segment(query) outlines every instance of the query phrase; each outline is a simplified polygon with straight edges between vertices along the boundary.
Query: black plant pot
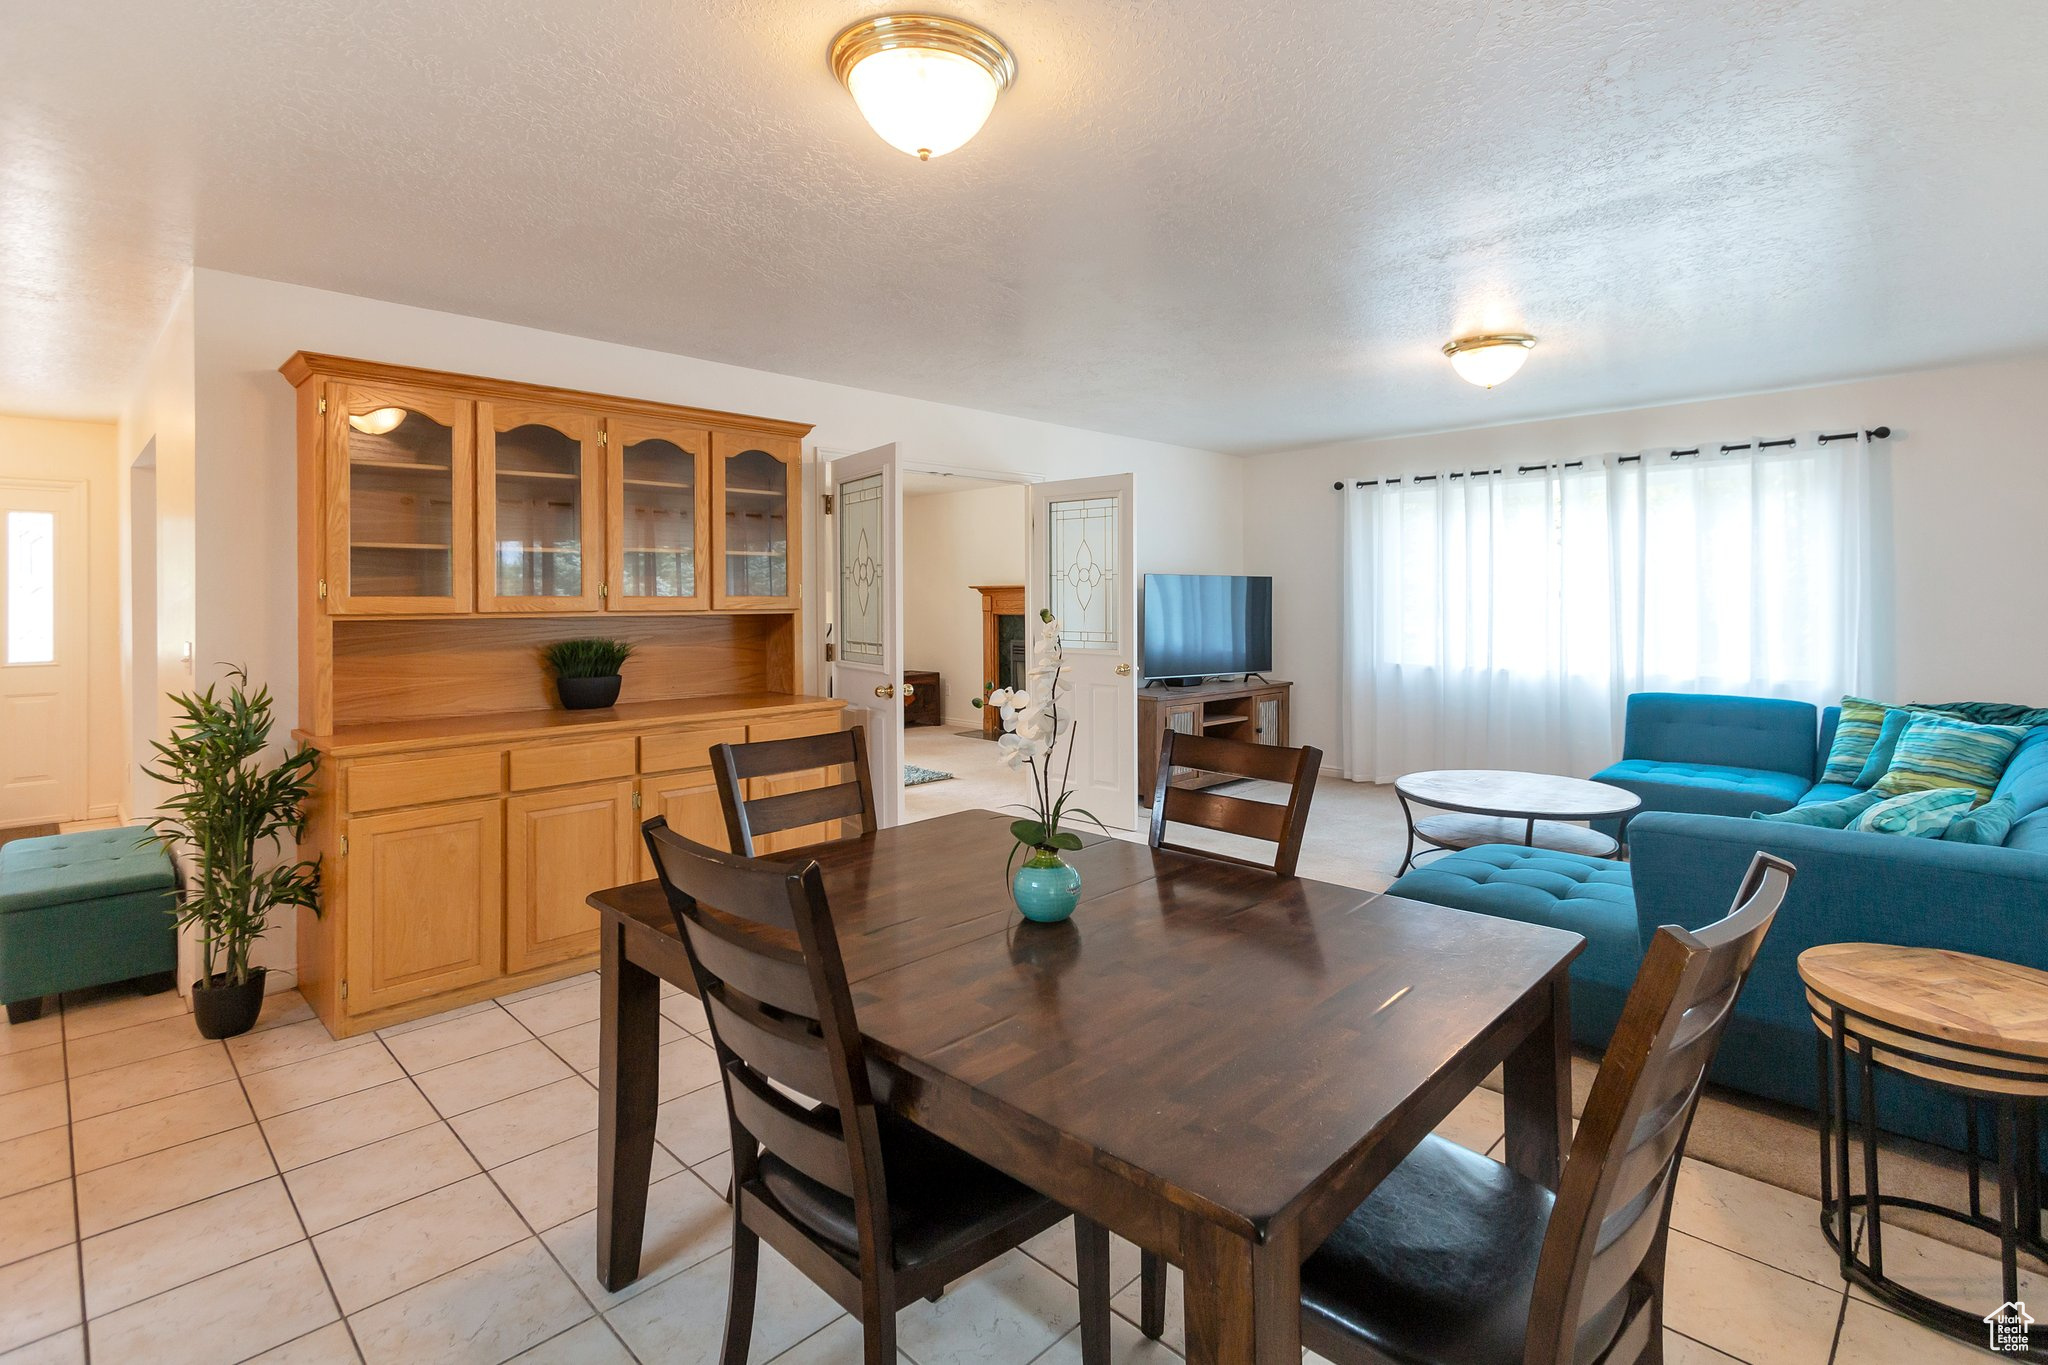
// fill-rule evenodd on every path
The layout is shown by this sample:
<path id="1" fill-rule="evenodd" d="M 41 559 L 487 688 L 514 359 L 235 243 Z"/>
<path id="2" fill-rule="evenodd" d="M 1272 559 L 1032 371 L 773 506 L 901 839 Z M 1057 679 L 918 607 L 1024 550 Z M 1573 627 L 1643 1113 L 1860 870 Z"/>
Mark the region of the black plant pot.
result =
<path id="1" fill-rule="evenodd" d="M 609 707 L 617 701 L 622 685 L 621 675 L 615 674 L 601 677 L 558 677 L 558 691 L 562 706 L 566 709 L 595 709 Z"/>
<path id="2" fill-rule="evenodd" d="M 249 970 L 248 980 L 238 985 L 224 984 L 224 976 L 216 975 L 209 981 L 195 982 L 192 995 L 195 1022 L 202 1038 L 222 1039 L 246 1033 L 252 1028 L 261 1011 L 265 993 L 266 968 L 254 967 Z"/>

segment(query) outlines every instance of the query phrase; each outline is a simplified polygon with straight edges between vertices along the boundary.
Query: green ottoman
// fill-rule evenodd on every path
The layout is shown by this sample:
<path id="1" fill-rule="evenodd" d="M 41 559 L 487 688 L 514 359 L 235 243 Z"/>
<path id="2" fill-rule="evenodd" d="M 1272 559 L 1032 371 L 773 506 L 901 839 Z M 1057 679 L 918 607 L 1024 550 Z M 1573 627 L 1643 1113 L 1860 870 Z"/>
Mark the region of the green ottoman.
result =
<path id="1" fill-rule="evenodd" d="M 139 843 L 148 832 L 142 826 L 18 840 L 0 846 L 0 995 L 12 1024 L 39 1017 L 45 995 L 148 976 L 144 990 L 163 990 L 173 985 L 176 963 L 175 870 L 169 855 L 159 845 Z"/>

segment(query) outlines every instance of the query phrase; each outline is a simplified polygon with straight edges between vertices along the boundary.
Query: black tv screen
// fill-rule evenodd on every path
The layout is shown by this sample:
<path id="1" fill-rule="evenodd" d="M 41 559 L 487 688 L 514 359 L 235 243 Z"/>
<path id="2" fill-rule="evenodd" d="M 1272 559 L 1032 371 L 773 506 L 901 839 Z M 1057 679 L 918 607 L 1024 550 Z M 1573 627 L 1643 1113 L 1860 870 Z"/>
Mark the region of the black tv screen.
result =
<path id="1" fill-rule="evenodd" d="M 1272 579 L 1267 577 L 1147 574 L 1144 579 L 1142 672 L 1154 679 L 1201 677 L 1205 675 L 1266 672 L 1272 669 Z"/>

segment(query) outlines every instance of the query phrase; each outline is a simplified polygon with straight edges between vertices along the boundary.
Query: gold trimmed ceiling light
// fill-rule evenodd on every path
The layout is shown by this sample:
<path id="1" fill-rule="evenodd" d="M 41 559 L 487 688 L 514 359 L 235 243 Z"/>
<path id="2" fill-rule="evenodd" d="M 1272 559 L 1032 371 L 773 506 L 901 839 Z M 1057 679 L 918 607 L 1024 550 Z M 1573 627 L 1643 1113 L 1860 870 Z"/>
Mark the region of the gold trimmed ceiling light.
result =
<path id="1" fill-rule="evenodd" d="M 913 13 L 882 15 L 856 23 L 839 34 L 830 48 L 831 67 L 871 126 L 889 144 L 924 161 L 956 149 L 972 139 L 987 120 L 999 94 L 1016 80 L 1016 58 L 1000 39 L 973 24 L 936 15 Z"/>
<path id="2" fill-rule="evenodd" d="M 1520 370 L 1537 339 L 1529 334 L 1486 334 L 1456 339 L 1445 344 L 1443 350 L 1460 376 L 1472 384 L 1489 389 L 1511 377 Z"/>

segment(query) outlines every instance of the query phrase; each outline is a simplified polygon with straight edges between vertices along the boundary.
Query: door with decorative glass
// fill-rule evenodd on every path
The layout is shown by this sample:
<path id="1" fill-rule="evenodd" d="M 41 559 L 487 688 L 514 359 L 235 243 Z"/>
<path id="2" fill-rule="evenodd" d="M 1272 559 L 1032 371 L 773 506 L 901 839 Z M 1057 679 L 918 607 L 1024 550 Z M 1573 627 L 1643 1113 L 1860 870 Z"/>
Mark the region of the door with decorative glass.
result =
<path id="1" fill-rule="evenodd" d="M 711 605 L 709 527 L 711 510 L 708 431 L 644 419 L 612 417 L 606 422 L 609 486 L 607 609 L 633 612 L 701 610 Z"/>
<path id="2" fill-rule="evenodd" d="M 855 723 L 865 726 L 880 826 L 899 824 L 901 816 L 904 701 L 908 699 L 903 676 L 900 608 L 902 585 L 900 468 L 895 444 L 832 460 L 836 636 L 831 665 L 832 695 L 844 699 Z"/>
<path id="3" fill-rule="evenodd" d="M 330 383 L 323 394 L 328 491 L 327 572 L 320 586 L 332 614 L 402 614 L 469 613 L 473 608 L 473 491 L 474 413 L 471 401 L 432 391 Z"/>
<path id="4" fill-rule="evenodd" d="M 477 609 L 486 612 L 591 612 L 601 608 L 603 513 L 599 420 L 589 413 L 483 401 L 477 406 L 478 532 Z"/>
<path id="5" fill-rule="evenodd" d="M 751 608 L 794 610 L 800 606 L 800 447 L 794 439 L 715 430 L 711 434 L 714 508 L 718 521 L 718 564 L 713 581 L 713 606 L 720 609 Z"/>
<path id="6" fill-rule="evenodd" d="M 1026 578 L 1026 628 L 1036 631 L 1041 610 L 1049 608 L 1060 623 L 1072 692 L 1063 702 L 1075 719 L 1071 773 L 1074 801 L 1112 827 L 1130 829 L 1139 825 L 1136 741 L 1136 575 L 1133 569 L 1132 476 L 1125 474 L 1033 484 L 1029 490 L 1029 571 Z"/>
<path id="7" fill-rule="evenodd" d="M 87 814 L 87 604 L 86 489 L 82 483 L 0 481 L 0 827 L 83 819 Z"/>

